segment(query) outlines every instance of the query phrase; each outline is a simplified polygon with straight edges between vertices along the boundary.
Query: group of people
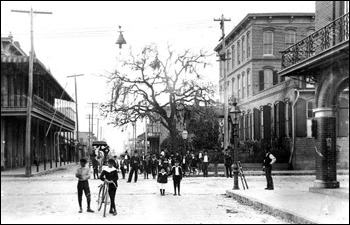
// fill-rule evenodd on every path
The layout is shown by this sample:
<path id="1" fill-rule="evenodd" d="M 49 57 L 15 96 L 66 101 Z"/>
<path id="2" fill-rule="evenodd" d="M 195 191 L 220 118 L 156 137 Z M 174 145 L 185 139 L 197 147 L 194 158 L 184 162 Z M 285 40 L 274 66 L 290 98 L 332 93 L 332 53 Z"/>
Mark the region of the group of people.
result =
<path id="1" fill-rule="evenodd" d="M 137 151 L 131 157 L 126 153 L 122 159 L 118 160 L 116 156 L 105 160 L 108 164 L 101 170 L 100 160 L 95 155 L 92 160 L 94 179 L 100 179 L 109 185 L 109 195 L 111 200 L 110 209 L 110 214 L 117 215 L 117 211 L 115 205 L 115 197 L 118 184 L 118 170 L 120 169 L 122 173 L 123 179 L 125 179 L 125 174 L 129 171 L 128 183 L 130 183 L 134 175 L 134 182 L 137 182 L 139 168 L 141 173 L 144 173 L 144 178 L 148 180 L 148 174 L 152 174 L 154 180 L 156 177 L 159 184 L 160 195 L 165 196 L 165 184 L 168 183 L 168 177 L 172 176 L 174 188 L 174 196 L 181 196 L 180 191 L 180 184 L 186 172 L 193 173 L 197 172 L 197 168 L 202 169 L 204 178 L 208 176 L 208 167 L 210 162 L 214 163 L 215 173 L 217 177 L 217 168 L 221 151 L 215 151 L 213 155 L 209 156 L 207 151 L 199 152 L 198 156 L 188 150 L 186 154 L 182 156 L 177 152 L 169 156 L 162 150 L 158 159 L 155 154 L 149 155 L 144 154 L 139 158 Z M 87 212 L 95 212 L 90 208 L 91 196 L 88 180 L 90 177 L 90 170 L 86 159 L 80 159 L 80 165 L 75 174 L 78 179 L 78 193 L 79 213 L 82 213 L 82 197 L 84 192 L 87 199 Z M 266 190 L 273 190 L 274 188 L 271 172 L 272 170 L 272 165 L 276 162 L 276 158 L 272 155 L 269 148 L 267 148 L 264 160 L 262 165 L 266 175 L 267 185 Z M 224 164 L 226 168 L 226 178 L 232 178 L 232 170 L 233 158 L 232 160 L 230 149 L 226 149 L 223 153 L 224 157 Z M 99 169 L 102 171 L 99 177 Z"/>

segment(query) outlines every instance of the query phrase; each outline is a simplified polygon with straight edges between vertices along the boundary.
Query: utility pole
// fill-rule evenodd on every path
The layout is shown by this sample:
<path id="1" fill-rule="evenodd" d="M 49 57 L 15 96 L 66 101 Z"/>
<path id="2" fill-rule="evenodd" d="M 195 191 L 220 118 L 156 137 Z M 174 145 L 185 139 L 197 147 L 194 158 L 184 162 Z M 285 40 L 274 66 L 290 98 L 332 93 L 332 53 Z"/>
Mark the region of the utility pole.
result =
<path id="1" fill-rule="evenodd" d="M 29 65 L 28 86 L 27 107 L 26 129 L 25 146 L 25 175 L 27 176 L 31 176 L 31 119 L 32 107 L 33 85 L 33 74 L 34 54 L 34 50 L 33 29 L 33 15 L 36 14 L 52 14 L 52 12 L 46 12 L 34 11 L 31 7 L 30 11 L 18 10 L 11 10 L 11 12 L 24 13 L 30 14 L 30 29 L 31 47 L 29 61 Z"/>
<path id="2" fill-rule="evenodd" d="M 93 133 L 93 121 L 94 117 L 93 119 L 94 115 L 94 105 L 99 103 L 94 102 L 89 103 L 87 104 L 91 104 L 92 108 L 92 115 L 91 113 L 92 119 L 92 124 L 91 133 Z"/>
<path id="3" fill-rule="evenodd" d="M 76 130 L 77 128 L 76 135 L 77 142 L 76 149 L 76 153 L 78 149 L 79 139 L 79 128 L 78 111 L 78 103 L 77 88 L 77 84 L 76 77 L 80 76 L 84 76 L 84 74 L 78 74 L 80 75 L 75 75 L 67 76 L 67 78 L 69 78 L 74 77 L 75 85 L 75 94 L 76 110 Z"/>
<path id="4" fill-rule="evenodd" d="M 88 117 L 89 121 L 88 119 L 89 123 L 89 129 L 88 138 L 89 144 L 88 148 L 90 148 L 91 144 L 90 134 L 91 132 L 90 127 L 91 129 L 90 124 L 90 119 L 91 115 L 89 113 Z"/>
<path id="5" fill-rule="evenodd" d="M 224 53 L 219 54 L 220 60 L 218 61 L 223 61 L 223 65 L 224 83 L 224 148 L 225 150 L 228 146 L 229 141 L 228 132 L 228 105 L 227 86 L 227 82 L 226 65 L 225 61 L 228 60 L 225 55 L 225 37 L 224 22 L 227 21 L 231 21 L 231 19 L 225 19 L 223 13 L 220 19 L 214 19 L 214 21 L 220 21 L 220 28 L 222 31 L 222 36 L 220 40 L 218 41 L 222 40 L 222 52 Z"/>
<path id="6" fill-rule="evenodd" d="M 97 139 L 99 142 L 99 118 L 97 118 Z"/>

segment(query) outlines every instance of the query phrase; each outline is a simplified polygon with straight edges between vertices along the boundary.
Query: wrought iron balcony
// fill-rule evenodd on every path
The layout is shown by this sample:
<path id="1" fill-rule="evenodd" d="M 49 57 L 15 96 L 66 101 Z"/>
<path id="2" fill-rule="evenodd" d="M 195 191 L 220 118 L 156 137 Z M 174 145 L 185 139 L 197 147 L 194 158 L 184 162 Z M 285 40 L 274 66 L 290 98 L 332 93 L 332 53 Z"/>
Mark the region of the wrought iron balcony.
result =
<path id="1" fill-rule="evenodd" d="M 349 12 L 336 19 L 324 27 L 318 30 L 295 44 L 282 51 L 282 70 L 299 63 L 307 59 L 317 55 L 336 46 L 349 41 Z"/>

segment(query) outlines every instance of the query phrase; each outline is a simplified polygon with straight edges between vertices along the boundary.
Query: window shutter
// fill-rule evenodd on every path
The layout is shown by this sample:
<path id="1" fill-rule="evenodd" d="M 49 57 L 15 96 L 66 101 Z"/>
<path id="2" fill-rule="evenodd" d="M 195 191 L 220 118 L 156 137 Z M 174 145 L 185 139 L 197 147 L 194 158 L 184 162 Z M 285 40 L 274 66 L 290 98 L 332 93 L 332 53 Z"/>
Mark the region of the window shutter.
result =
<path id="1" fill-rule="evenodd" d="M 264 72 L 265 71 L 261 70 L 259 72 L 259 89 L 260 91 L 264 90 Z"/>
<path id="2" fill-rule="evenodd" d="M 260 120 L 260 110 L 259 110 L 255 108 L 254 108 L 253 112 L 254 120 L 254 139 L 259 140 L 260 138 L 260 125 L 261 127 Z"/>
<path id="3" fill-rule="evenodd" d="M 244 140 L 244 116 L 241 116 L 240 119 L 240 129 L 241 127 L 240 132 L 240 140 Z"/>
<path id="4" fill-rule="evenodd" d="M 288 104 L 288 127 L 289 137 L 292 137 L 292 105 L 290 101 Z"/>
<path id="5" fill-rule="evenodd" d="M 273 73 L 273 85 L 279 84 L 278 83 L 278 75 L 276 70 L 274 70 Z"/>
<path id="6" fill-rule="evenodd" d="M 248 118 L 249 114 L 246 114 L 245 117 L 245 140 L 249 139 L 249 138 L 248 129 L 249 131 L 248 126 Z"/>
<path id="7" fill-rule="evenodd" d="M 285 102 L 281 101 L 280 101 L 278 105 L 279 105 L 279 133 L 280 137 L 284 137 L 286 136 L 285 129 L 285 120 L 286 122 L 285 113 Z"/>
<path id="8" fill-rule="evenodd" d="M 249 115 L 249 138 L 251 141 L 252 137 L 252 121 L 253 115 L 251 112 Z"/>
<path id="9" fill-rule="evenodd" d="M 296 113 L 295 111 L 296 119 L 296 136 L 299 137 L 306 137 L 307 133 L 307 127 L 306 109 L 306 100 L 299 98 L 298 102 L 296 104 Z"/>
<path id="10" fill-rule="evenodd" d="M 263 121 L 264 127 L 264 137 L 262 138 L 266 139 L 270 139 L 271 137 L 271 107 L 266 105 L 264 106 L 263 107 L 263 115 L 264 123 Z"/>

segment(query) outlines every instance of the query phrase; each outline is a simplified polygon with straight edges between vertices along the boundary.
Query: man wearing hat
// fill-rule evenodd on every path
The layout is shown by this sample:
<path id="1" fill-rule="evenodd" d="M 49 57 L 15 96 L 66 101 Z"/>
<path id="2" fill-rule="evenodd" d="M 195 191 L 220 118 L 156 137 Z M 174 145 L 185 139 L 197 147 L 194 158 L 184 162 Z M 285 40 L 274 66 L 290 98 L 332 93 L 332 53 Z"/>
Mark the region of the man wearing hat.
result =
<path id="1" fill-rule="evenodd" d="M 179 161 L 177 159 L 175 162 L 175 166 L 173 167 L 171 171 L 171 175 L 173 176 L 174 190 L 174 196 L 176 196 L 177 195 L 177 191 L 178 189 L 178 196 L 181 196 L 180 191 L 180 183 L 182 179 L 182 175 L 183 173 L 182 169 L 179 165 Z"/>
<path id="2" fill-rule="evenodd" d="M 130 171 L 129 177 L 127 182 L 130 183 L 132 179 L 133 173 L 135 173 L 134 181 L 136 184 L 138 177 L 138 171 L 140 163 L 140 159 L 136 150 L 135 153 L 131 158 L 130 161 L 131 170 Z"/>

